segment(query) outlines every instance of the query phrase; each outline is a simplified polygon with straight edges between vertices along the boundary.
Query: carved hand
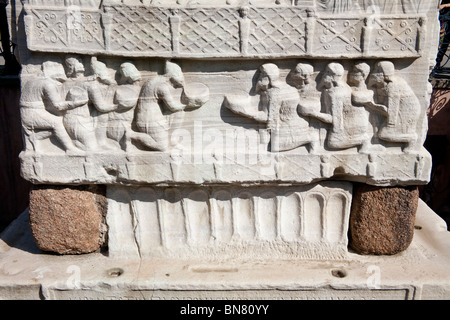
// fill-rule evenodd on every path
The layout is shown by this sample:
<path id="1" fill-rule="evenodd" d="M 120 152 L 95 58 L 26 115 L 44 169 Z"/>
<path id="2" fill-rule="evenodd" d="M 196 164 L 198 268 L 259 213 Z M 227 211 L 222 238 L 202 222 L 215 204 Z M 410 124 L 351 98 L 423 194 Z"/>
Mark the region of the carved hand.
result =
<path id="1" fill-rule="evenodd" d="M 388 111 L 387 107 L 381 104 L 377 104 L 372 101 L 368 102 L 364 105 L 374 110 L 375 111 L 382 113 L 382 114 L 387 115 L 388 113 Z"/>
<path id="2" fill-rule="evenodd" d="M 81 100 L 69 101 L 65 103 L 67 104 L 65 109 L 73 109 L 84 105 L 88 103 L 89 100 L 87 99 L 83 99 Z"/>

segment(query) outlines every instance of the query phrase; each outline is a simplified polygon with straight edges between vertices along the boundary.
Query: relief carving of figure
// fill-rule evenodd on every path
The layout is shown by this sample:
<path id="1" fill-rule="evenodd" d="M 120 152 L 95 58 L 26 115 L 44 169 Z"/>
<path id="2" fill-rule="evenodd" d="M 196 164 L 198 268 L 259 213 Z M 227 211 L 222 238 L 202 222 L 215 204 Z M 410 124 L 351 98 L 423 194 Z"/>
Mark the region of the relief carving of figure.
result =
<path id="1" fill-rule="evenodd" d="M 309 121 L 311 129 L 311 135 L 315 137 L 311 145 L 312 149 L 316 149 L 316 144 L 319 140 L 320 128 L 324 124 L 332 124 L 332 118 L 330 114 L 322 112 L 321 93 L 316 88 L 316 82 L 313 77 L 314 72 L 314 68 L 312 65 L 305 63 L 299 63 L 291 73 L 290 78 L 293 84 L 298 90 L 300 98 L 299 104 L 297 110 L 299 114 L 309 118 Z"/>
<path id="2" fill-rule="evenodd" d="M 297 90 L 286 83 L 281 81 L 278 67 L 273 64 L 264 64 L 260 70 L 261 72 L 256 87 L 256 92 L 260 94 L 263 102 L 265 100 L 267 113 L 267 127 L 270 132 L 271 138 L 271 151 L 274 152 L 291 150 L 304 145 L 317 143 L 319 138 L 312 139 L 310 134 L 309 123 L 304 117 L 298 114 L 298 110 L 299 96 Z"/>
<path id="3" fill-rule="evenodd" d="M 47 138 L 52 135 L 61 143 L 64 150 L 68 153 L 76 153 L 80 151 L 75 147 L 66 130 L 63 124 L 62 116 L 71 109 L 81 106 L 87 103 L 87 98 L 85 97 L 71 101 L 65 101 L 62 97 L 62 84 L 66 79 L 62 65 L 52 62 L 44 62 L 42 66 L 44 77 L 27 81 L 23 86 L 20 100 L 21 112 L 21 117 L 25 135 L 25 150 L 29 151 L 33 148 L 36 150 L 35 140 Z"/>
<path id="4" fill-rule="evenodd" d="M 256 85 L 255 92 L 260 95 L 260 101 L 258 106 L 251 105 L 250 100 L 243 100 L 238 97 L 229 96 L 225 97 L 224 103 L 226 107 L 235 113 L 265 124 L 270 135 L 270 146 L 272 152 L 291 150 L 300 146 L 312 143 L 309 127 L 309 122 L 302 116 L 298 114 L 299 95 L 296 89 L 286 83 L 281 81 L 279 68 L 274 64 L 268 63 L 261 66 L 259 71 L 260 73 Z"/>
<path id="5" fill-rule="evenodd" d="M 374 92 L 367 88 L 366 81 L 370 73 L 370 67 L 367 63 L 361 62 L 354 65 L 348 75 L 348 81 L 351 86 L 352 92 L 352 104 L 357 112 L 353 113 L 355 122 L 354 131 L 354 136 L 358 137 L 362 142 L 359 152 L 367 152 L 370 144 L 371 135 L 369 134 L 370 124 L 369 118 L 370 112 L 365 108 L 374 106 Z"/>
<path id="6" fill-rule="evenodd" d="M 185 87 L 183 72 L 177 64 L 167 61 L 165 67 L 165 73 L 147 81 L 142 87 L 136 108 L 134 121 L 136 129 L 131 135 L 130 139 L 139 143 L 151 150 L 162 151 L 166 151 L 169 146 L 169 129 L 173 128 L 174 120 L 178 118 L 172 116 L 179 112 L 191 109 L 199 108 L 204 102 L 203 100 L 199 105 L 196 100 L 189 101 L 185 104 L 181 103 L 181 99 L 177 101 L 172 94 L 173 89 L 181 88 Z M 209 90 L 207 94 L 209 98 Z"/>
<path id="7" fill-rule="evenodd" d="M 132 63 L 126 62 L 121 64 L 118 71 L 120 79 L 114 97 L 114 103 L 117 104 L 117 108 L 113 111 L 109 113 L 107 135 L 114 140 L 118 142 L 123 150 L 127 150 L 130 146 L 130 137 L 132 133 L 132 123 L 134 116 L 134 109 L 136 106 L 138 101 L 141 88 L 141 73 Z"/>
<path id="8" fill-rule="evenodd" d="M 364 107 L 352 105 L 352 89 L 343 79 L 344 73 L 344 69 L 342 65 L 338 63 L 330 63 L 327 66 L 319 87 L 322 91 L 322 101 L 325 107 L 332 117 L 332 125 L 328 133 L 327 143 L 330 148 L 337 149 L 343 149 L 358 146 L 360 152 L 365 152 L 368 146 L 369 141 L 367 133 L 368 123 L 368 114 Z"/>
<path id="9" fill-rule="evenodd" d="M 378 137 L 382 140 L 397 143 L 404 143 L 403 151 L 410 152 L 418 137 L 416 126 L 420 116 L 420 103 L 415 94 L 405 80 L 396 75 L 395 67 L 393 63 L 389 61 L 380 61 L 375 67 L 370 77 L 369 86 L 376 88 L 376 93 L 377 111 L 386 117 L 386 121 L 378 133 Z"/>
<path id="10" fill-rule="evenodd" d="M 66 74 L 68 78 L 64 85 L 66 94 L 66 100 L 70 101 L 81 100 L 86 100 L 86 103 L 68 111 L 64 114 L 63 119 L 64 126 L 74 142 L 80 148 L 85 151 L 93 151 L 97 149 L 97 143 L 95 129 L 95 125 L 88 105 L 89 99 L 86 85 L 85 68 L 80 58 L 76 56 L 70 56 L 65 59 L 66 70 Z"/>
<path id="11" fill-rule="evenodd" d="M 118 108 L 118 104 L 114 103 L 114 98 L 117 86 L 115 81 L 109 72 L 105 64 L 99 61 L 95 57 L 91 57 L 91 68 L 94 74 L 94 81 L 90 81 L 86 83 L 90 106 L 91 113 L 94 118 L 94 121 L 96 136 L 98 147 L 104 150 L 110 149 L 114 149 L 114 147 L 108 143 L 107 136 L 108 122 L 110 113 Z"/>
<path id="12" fill-rule="evenodd" d="M 69 79 L 65 84 L 67 95 L 67 100 L 72 100 L 81 97 L 88 99 L 88 103 L 71 110 L 64 115 L 64 124 L 69 134 L 78 146 L 82 149 L 86 151 L 110 150 L 114 147 L 108 144 L 107 136 L 108 114 L 117 109 L 118 105 L 113 102 L 116 86 L 115 81 L 109 73 L 105 64 L 99 61 L 94 57 L 91 58 L 91 68 L 93 72 L 93 76 L 89 77 L 85 77 L 85 68 L 80 58 L 76 56 L 68 56 L 65 61 L 67 70 L 66 72 Z"/>

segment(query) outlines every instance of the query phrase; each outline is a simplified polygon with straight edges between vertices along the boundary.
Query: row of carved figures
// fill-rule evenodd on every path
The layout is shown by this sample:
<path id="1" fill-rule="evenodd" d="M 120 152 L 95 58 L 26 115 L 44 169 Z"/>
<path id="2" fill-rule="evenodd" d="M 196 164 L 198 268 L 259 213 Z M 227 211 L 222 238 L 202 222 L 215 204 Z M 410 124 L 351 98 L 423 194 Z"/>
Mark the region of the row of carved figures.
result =
<path id="1" fill-rule="evenodd" d="M 286 82 L 280 79 L 280 71 L 276 64 L 268 63 L 260 67 L 258 80 L 255 86 L 255 93 L 260 95 L 260 103 L 252 105 L 250 98 L 246 99 L 241 96 L 226 96 L 224 103 L 227 108 L 237 114 L 266 124 L 271 137 L 271 151 L 286 151 L 305 145 L 310 145 L 310 152 L 314 152 L 319 145 L 320 127 L 328 127 L 327 147 L 331 149 L 345 149 L 357 146 L 360 153 L 369 153 L 374 129 L 369 120 L 371 112 L 383 118 L 383 123 L 376 134 L 379 139 L 391 143 L 400 143 L 405 152 L 412 151 L 418 138 L 417 125 L 421 115 L 421 107 L 418 99 L 406 81 L 397 75 L 394 64 L 389 61 L 379 61 L 372 71 L 368 63 L 362 62 L 354 64 L 348 74 L 348 82 L 345 81 L 345 69 L 340 63 L 332 62 L 327 65 L 317 85 L 313 76 L 315 68 L 310 64 L 300 62 L 288 76 Z"/>
<path id="2" fill-rule="evenodd" d="M 21 103 L 21 113 L 27 151 L 39 151 L 36 142 L 49 137 L 55 138 L 68 154 L 79 154 L 117 150 L 119 145 L 122 150 L 128 151 L 130 146 L 137 143 L 146 150 L 167 151 L 170 147 L 169 131 L 183 122 L 184 111 L 200 108 L 209 100 L 209 88 L 201 83 L 186 85 L 180 65 L 166 61 L 165 73 L 144 81 L 138 69 L 130 62 L 122 63 L 118 70 L 118 83 L 110 74 L 105 64 L 92 57 L 91 62 L 92 76 L 85 77 L 85 68 L 79 56 L 67 56 L 63 64 L 48 61 L 42 64 L 43 77 L 25 81 L 22 88 Z M 416 127 L 420 116 L 420 104 L 414 93 L 404 79 L 396 75 L 394 64 L 389 61 L 379 61 L 371 72 L 369 64 L 363 62 L 355 64 L 349 72 L 349 85 L 344 79 L 345 68 L 339 63 L 329 63 L 323 73 L 320 82 L 316 85 L 313 65 L 300 62 L 289 75 L 289 83 L 280 79 L 280 69 L 273 63 L 261 65 L 254 89 L 260 100 L 252 105 L 252 95 L 246 97 L 226 95 L 222 104 L 235 113 L 266 125 L 272 152 L 290 150 L 309 144 L 309 152 L 314 152 L 320 144 L 319 132 L 323 126 L 327 128 L 327 148 L 334 149 L 359 148 L 359 152 L 370 152 L 373 128 L 369 120 L 370 111 L 387 119 L 377 134 L 380 140 L 402 144 L 405 151 L 411 150 L 417 139 Z M 183 90 L 182 99 L 173 97 L 173 88 Z"/>
<path id="3" fill-rule="evenodd" d="M 64 60 L 65 68 L 59 63 L 47 61 L 42 64 L 43 77 L 26 81 L 22 88 L 21 103 L 21 114 L 25 137 L 25 150 L 37 150 L 36 141 L 54 136 L 65 151 L 71 154 L 77 154 L 84 151 L 92 152 L 118 148 L 107 141 L 112 139 L 119 143 L 123 150 L 127 150 L 132 140 L 151 150 L 165 151 L 169 146 L 168 130 L 174 118 L 180 123 L 179 111 L 198 108 L 207 101 L 209 92 L 204 93 L 206 100 L 195 98 L 190 100 L 185 96 L 185 104 L 173 98 L 171 89 L 184 87 L 184 77 L 180 67 L 176 63 L 166 62 L 165 75 L 159 75 L 143 83 L 141 73 L 132 63 L 127 62 L 120 65 L 118 84 L 110 74 L 105 64 L 92 57 L 91 62 L 92 76 L 85 77 L 85 68 L 79 56 L 69 56 Z M 160 104 L 164 105 L 165 111 L 161 109 Z"/>

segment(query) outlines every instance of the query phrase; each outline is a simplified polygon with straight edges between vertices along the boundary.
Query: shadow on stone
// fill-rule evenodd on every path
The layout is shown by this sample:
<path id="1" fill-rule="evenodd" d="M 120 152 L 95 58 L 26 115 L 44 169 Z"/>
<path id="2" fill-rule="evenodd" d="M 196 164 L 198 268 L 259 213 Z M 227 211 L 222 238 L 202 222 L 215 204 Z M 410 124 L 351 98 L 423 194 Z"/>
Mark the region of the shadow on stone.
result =
<path id="1" fill-rule="evenodd" d="M 39 254 L 44 252 L 38 248 L 33 238 L 30 226 L 28 208 L 23 213 L 6 228 L 0 235 L 0 240 L 2 241 L 10 247 L 14 248 L 33 254 Z"/>

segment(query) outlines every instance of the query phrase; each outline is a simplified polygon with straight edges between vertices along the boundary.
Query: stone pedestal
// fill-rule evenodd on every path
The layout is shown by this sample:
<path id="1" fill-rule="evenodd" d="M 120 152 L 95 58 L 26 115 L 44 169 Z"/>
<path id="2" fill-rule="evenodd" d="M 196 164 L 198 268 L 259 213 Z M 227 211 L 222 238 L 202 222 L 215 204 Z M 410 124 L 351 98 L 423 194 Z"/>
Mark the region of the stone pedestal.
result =
<path id="1" fill-rule="evenodd" d="M 30 214 L 33 233 L 41 249 L 62 253 L 85 253 L 98 250 L 103 241 L 102 216 L 106 220 L 108 259 L 150 260 L 163 270 L 173 265 L 179 277 L 213 275 L 229 270 L 231 290 L 251 287 L 255 279 L 239 284 L 233 270 L 247 270 L 243 261 L 253 264 L 257 261 L 277 269 L 273 261 L 289 261 L 287 274 L 259 287 L 290 288 L 297 266 L 307 260 L 339 265 L 351 257 L 347 234 L 351 226 L 352 246 L 361 253 L 393 254 L 406 250 L 411 240 L 415 206 L 403 206 L 404 194 L 385 189 L 380 193 L 393 197 L 392 205 L 372 211 L 372 203 L 381 203 L 376 192 L 366 200 L 352 187 L 356 183 L 385 188 L 390 187 L 406 188 L 429 183 L 432 159 L 423 146 L 427 131 L 426 114 L 430 98 L 428 75 L 437 43 L 437 1 L 401 1 L 391 6 L 368 5 L 366 1 L 352 1 L 353 5 L 315 0 L 285 1 L 262 0 L 254 1 L 201 0 L 187 3 L 180 1 L 72 1 L 70 6 L 54 1 L 24 0 L 21 89 L 21 114 L 25 146 L 20 156 L 22 175 L 42 189 L 34 194 Z M 77 186 L 105 186 L 106 212 L 94 193 L 77 192 Z M 127 275 L 127 268 L 118 265 L 109 275 Z M 412 287 L 404 287 L 394 292 L 408 298 Z M 218 290 L 213 276 L 203 290 Z M 166 290 L 180 281 L 172 280 L 155 290 Z M 184 259 L 189 261 L 186 272 L 178 269 Z M 337 268 L 329 277 L 348 274 Z M 64 186 L 55 192 L 48 186 Z M 239 259 L 243 265 L 228 266 Z M 402 212 L 389 212 L 398 205 Z M 195 288 L 196 281 L 185 288 Z"/>
<path id="2" fill-rule="evenodd" d="M 57 255 L 44 253 L 37 248 L 30 231 L 27 212 L 0 235 L 0 299 L 65 299 L 82 300 L 113 299 L 118 300 L 169 299 L 205 300 L 212 299 L 225 300 L 263 299 L 267 300 L 334 299 L 425 300 L 450 299 L 450 277 L 448 271 L 450 260 L 449 242 L 450 237 L 444 222 L 419 199 L 412 244 L 402 253 L 391 255 L 364 255 L 348 252 L 344 259 L 301 260 L 297 259 L 267 259 L 263 261 L 251 259 L 243 261 L 229 260 L 221 263 L 208 261 L 206 256 L 202 259 L 147 259 L 110 257 L 101 253 L 93 253 L 82 255 Z M 182 310 L 176 304 L 164 309 L 166 316 L 178 316 Z M 221 301 L 213 304 L 222 306 L 231 302 Z M 271 308 L 275 308 L 271 301 L 265 301 Z M 161 308 L 161 304 L 154 304 L 155 309 Z"/>

